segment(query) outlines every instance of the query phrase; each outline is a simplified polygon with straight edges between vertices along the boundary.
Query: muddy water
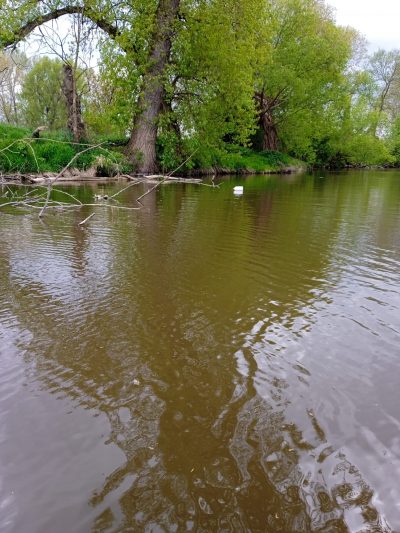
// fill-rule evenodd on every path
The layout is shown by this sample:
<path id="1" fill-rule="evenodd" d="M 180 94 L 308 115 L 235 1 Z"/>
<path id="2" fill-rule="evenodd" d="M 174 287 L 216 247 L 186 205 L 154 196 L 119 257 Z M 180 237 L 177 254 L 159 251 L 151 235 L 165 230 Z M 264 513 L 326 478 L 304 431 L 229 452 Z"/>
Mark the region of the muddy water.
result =
<path id="1" fill-rule="evenodd" d="M 28 212 L 0 211 L 0 532 L 54 533 L 99 531 L 192 532 L 321 532 L 400 531 L 400 172 L 370 172 L 326 176 L 262 177 L 223 181 L 219 189 L 179 184 L 165 186 L 144 198 L 145 208 L 139 211 L 99 209 L 86 227 L 77 225 L 91 210 L 49 214 L 43 222 Z M 121 196 L 122 205 L 132 205 L 141 191 L 129 190 Z M 72 192 L 90 201 L 94 190 L 85 186 Z M 244 196 L 234 197 L 232 187 L 244 183 Z"/>

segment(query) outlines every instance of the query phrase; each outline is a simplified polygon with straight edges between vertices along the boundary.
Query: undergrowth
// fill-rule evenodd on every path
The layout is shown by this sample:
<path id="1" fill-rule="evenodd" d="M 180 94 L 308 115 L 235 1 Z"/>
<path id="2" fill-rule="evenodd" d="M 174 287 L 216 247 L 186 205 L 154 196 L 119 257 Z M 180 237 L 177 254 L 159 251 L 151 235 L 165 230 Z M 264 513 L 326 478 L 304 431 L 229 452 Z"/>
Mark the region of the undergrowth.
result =
<path id="1" fill-rule="evenodd" d="M 235 171 L 259 172 L 276 171 L 289 166 L 297 166 L 301 163 L 288 155 L 280 152 L 272 151 L 257 152 L 247 148 L 233 146 L 228 148 L 225 152 L 222 152 L 215 157 L 215 162 L 213 166 L 231 169 Z"/>
<path id="2" fill-rule="evenodd" d="M 16 173 L 29 173 L 60 172 L 73 158 L 78 153 L 88 147 L 84 144 L 73 144 L 67 131 L 43 132 L 40 139 L 32 139 L 32 131 L 28 129 L 0 124 L 0 172 L 9 174 Z M 304 167 L 304 163 L 280 152 L 269 151 L 259 152 L 246 148 L 226 143 L 217 149 L 201 145 L 193 146 L 190 141 L 178 158 L 170 155 L 165 146 L 159 146 L 159 160 L 163 171 L 171 171 L 178 167 L 186 156 L 185 152 L 193 154 L 181 168 L 182 173 L 194 170 L 199 172 L 212 170 L 218 172 L 241 173 L 260 173 L 272 171 L 278 171 L 290 166 L 299 167 Z M 73 167 L 83 171 L 96 167 L 96 174 L 100 176 L 111 176 L 121 173 L 128 173 L 133 170 L 132 166 L 127 162 L 122 152 L 126 139 L 102 137 L 93 141 L 93 145 L 104 142 L 102 146 L 82 153 L 73 163 Z"/>
<path id="3" fill-rule="evenodd" d="M 33 139 L 31 130 L 0 124 L 0 171 L 4 173 L 30 173 L 59 172 L 69 163 L 76 154 L 88 147 L 84 144 L 74 144 L 66 132 L 47 132 L 43 134 L 41 139 Z M 112 149 L 110 142 L 81 154 L 73 163 L 73 167 L 82 170 L 86 170 L 95 166 L 99 174 L 105 175 L 114 175 L 120 172 L 129 172 L 131 169 L 120 152 Z"/>

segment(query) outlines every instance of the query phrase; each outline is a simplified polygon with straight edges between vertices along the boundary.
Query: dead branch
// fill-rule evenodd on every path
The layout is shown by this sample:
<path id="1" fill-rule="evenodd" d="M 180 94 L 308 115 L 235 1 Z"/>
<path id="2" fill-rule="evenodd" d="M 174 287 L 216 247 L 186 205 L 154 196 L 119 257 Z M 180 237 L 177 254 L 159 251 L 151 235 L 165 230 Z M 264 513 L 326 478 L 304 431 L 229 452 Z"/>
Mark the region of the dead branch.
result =
<path id="1" fill-rule="evenodd" d="M 136 177 L 124 176 L 134 180 L 128 186 L 124 187 L 111 196 L 103 196 L 106 201 L 91 203 L 83 203 L 73 195 L 64 190 L 54 188 L 54 185 L 79 156 L 88 151 L 102 147 L 106 143 L 100 143 L 95 145 L 83 145 L 86 147 L 74 155 L 67 165 L 53 178 L 48 178 L 47 186 L 28 185 L 20 183 L 15 184 L 26 187 L 32 187 L 32 189 L 25 192 L 24 196 L 16 195 L 8 186 L 5 194 L 2 197 L 10 201 L 0 204 L 0 208 L 8 206 L 15 207 L 22 207 L 39 210 L 39 217 L 42 218 L 46 210 L 51 209 L 55 209 L 61 211 L 67 209 L 79 209 L 83 207 L 101 207 L 109 209 L 115 209 L 132 211 L 133 210 L 140 210 L 144 205 L 141 200 L 162 184 L 171 183 L 185 182 L 212 187 L 216 187 L 213 181 L 212 185 L 202 183 L 200 178 L 186 179 L 172 175 L 194 155 L 194 153 L 173 171 L 165 175 L 152 175 Z M 116 197 L 132 187 L 144 183 L 153 184 L 155 180 L 157 182 L 135 200 L 140 206 L 138 207 L 124 206 L 120 205 Z M 63 202 L 51 198 L 52 190 L 66 196 L 74 202 L 72 203 Z M 78 224 L 81 226 L 85 225 L 95 214 L 94 212 Z M 28 139 L 22 140 L 27 143 L 33 152 L 35 152 Z M 10 149 L 20 139 L 9 145 L 4 150 Z M 37 195 L 38 189 L 44 189 L 43 193 Z"/>
<path id="2" fill-rule="evenodd" d="M 43 216 L 49 202 L 52 188 L 52 184 L 56 182 L 63 174 L 68 168 L 70 168 L 74 161 L 81 155 L 86 152 L 100 147 L 105 144 L 104 142 L 96 145 L 93 145 L 81 151 L 74 155 L 74 156 L 69 162 L 59 173 L 53 180 L 49 180 L 48 187 L 47 195 L 45 204 L 39 214 L 40 219 Z"/>
<path id="3" fill-rule="evenodd" d="M 79 224 L 79 226 L 83 226 L 86 223 L 93 217 L 95 216 L 95 213 L 94 212 L 92 213 L 82 221 Z"/>

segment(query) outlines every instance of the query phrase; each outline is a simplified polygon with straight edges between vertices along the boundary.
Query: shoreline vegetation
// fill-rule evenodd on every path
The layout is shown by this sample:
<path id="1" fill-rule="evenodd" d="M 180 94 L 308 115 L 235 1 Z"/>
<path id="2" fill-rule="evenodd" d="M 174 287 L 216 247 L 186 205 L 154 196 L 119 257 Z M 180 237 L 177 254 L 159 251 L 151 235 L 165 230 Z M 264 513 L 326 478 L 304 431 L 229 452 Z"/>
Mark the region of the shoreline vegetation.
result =
<path id="1" fill-rule="evenodd" d="M 124 144 L 124 139 L 100 139 L 94 143 L 75 143 L 68 139 L 67 134 L 63 131 L 50 133 L 42 137 L 33 137 L 30 129 L 0 125 L 0 181 L 7 182 L 42 183 L 56 179 L 60 182 L 81 182 L 117 179 L 132 179 L 138 176 L 125 157 L 121 149 Z M 185 180 L 200 177 L 235 174 L 239 175 L 260 174 L 286 174 L 307 171 L 306 163 L 277 151 L 258 151 L 228 144 L 217 150 L 210 151 L 210 166 L 202 167 L 194 152 L 179 169 L 179 174 Z M 171 169 L 165 168 L 159 173 L 145 174 L 150 179 L 169 174 Z"/>
<path id="2" fill-rule="evenodd" d="M 291 174 L 315 170 L 377 169 L 398 168 L 393 162 L 381 164 L 343 164 L 336 167 L 327 167 L 323 165 L 313 165 L 278 151 L 257 151 L 252 149 L 226 143 L 218 149 L 209 150 L 209 165 L 205 167 L 194 152 L 179 168 L 179 176 L 171 176 L 176 172 L 170 168 L 163 168 L 157 173 L 137 173 L 125 156 L 123 149 L 127 142 L 124 138 L 97 139 L 94 143 L 84 142 L 76 143 L 71 140 L 65 130 L 50 132 L 42 137 L 33 135 L 31 129 L 0 124 L 0 184 L 27 183 L 25 184 L 70 183 L 105 182 L 143 178 L 150 182 L 155 182 L 166 178 L 170 181 L 201 181 L 197 178 L 230 175 L 262 175 Z"/>
<path id="3" fill-rule="evenodd" d="M 0 16 L 0 172 L 27 174 L 59 173 L 65 165 L 102 176 L 167 174 L 177 168 L 181 174 L 199 175 L 289 172 L 302 168 L 352 168 L 400 165 L 400 50 L 379 50 L 369 54 L 365 40 L 355 29 L 338 25 L 327 0 L 220 0 L 187 3 L 180 0 L 137 0 L 132 4 L 118 3 L 109 9 L 91 0 L 75 3 L 69 1 L 3 0 Z M 51 23 L 61 18 L 65 22 L 59 28 Z M 90 65 L 95 54 L 96 67 Z"/>

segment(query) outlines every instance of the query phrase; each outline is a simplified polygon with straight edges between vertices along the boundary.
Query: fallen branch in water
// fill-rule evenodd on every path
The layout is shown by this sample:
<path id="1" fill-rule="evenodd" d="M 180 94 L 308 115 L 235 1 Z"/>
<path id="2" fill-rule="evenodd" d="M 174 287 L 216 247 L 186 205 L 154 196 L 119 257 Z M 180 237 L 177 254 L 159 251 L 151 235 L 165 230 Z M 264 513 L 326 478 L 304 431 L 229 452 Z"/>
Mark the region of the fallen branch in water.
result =
<path id="1" fill-rule="evenodd" d="M 97 148 L 105 144 L 104 142 L 96 145 L 92 145 L 77 153 L 74 156 L 69 162 L 59 173 L 53 180 L 49 180 L 47 194 L 46 201 L 42 209 L 39 214 L 39 217 L 42 217 L 48 205 L 50 198 L 52 186 L 64 173 L 68 168 L 70 168 L 73 163 L 77 158 L 84 153 Z"/>
<path id="2" fill-rule="evenodd" d="M 148 195 L 150 193 L 164 182 L 169 178 L 165 177 L 166 178 L 162 180 L 157 183 L 150 189 L 135 200 L 139 203 L 139 204 L 143 206 L 143 204 L 141 201 L 141 199 Z"/>
<path id="3" fill-rule="evenodd" d="M 72 194 L 64 190 L 55 188 L 54 185 L 72 165 L 77 158 L 84 153 L 101 147 L 104 143 L 100 143 L 95 145 L 85 145 L 84 149 L 74 155 L 67 165 L 54 177 L 44 177 L 47 181 L 47 186 L 42 185 L 17 183 L 12 185 L 14 185 L 32 189 L 27 191 L 22 195 L 14 192 L 6 185 L 6 191 L 0 198 L 7 198 L 8 202 L 0 203 L 0 208 L 8 206 L 11 207 L 20 207 L 32 209 L 39 211 L 39 217 L 42 218 L 47 210 L 52 209 L 60 210 L 71 209 L 79 209 L 83 207 L 99 207 L 111 209 L 128 210 L 140 210 L 145 206 L 141 200 L 162 184 L 183 182 L 212 187 L 219 187 L 214 184 L 204 184 L 200 178 L 186 179 L 172 175 L 191 158 L 193 154 L 183 163 L 170 173 L 166 174 L 132 176 L 124 175 L 118 176 L 133 180 L 129 184 L 110 196 L 104 195 L 94 195 L 95 200 L 100 200 L 99 202 L 89 203 L 84 203 Z M 129 189 L 144 183 L 153 185 L 136 199 L 140 207 L 124 206 L 119 204 L 117 197 Z M 51 195 L 53 191 L 68 197 L 73 202 L 61 201 L 52 199 Z M 95 214 L 94 212 L 78 224 L 81 226 L 85 225 Z M 44 189 L 45 192 L 38 194 L 38 189 Z"/>
<path id="4" fill-rule="evenodd" d="M 89 216 L 79 223 L 79 226 L 83 226 L 86 223 L 93 217 L 95 216 L 95 215 L 94 211 L 93 213 L 89 215 Z"/>

